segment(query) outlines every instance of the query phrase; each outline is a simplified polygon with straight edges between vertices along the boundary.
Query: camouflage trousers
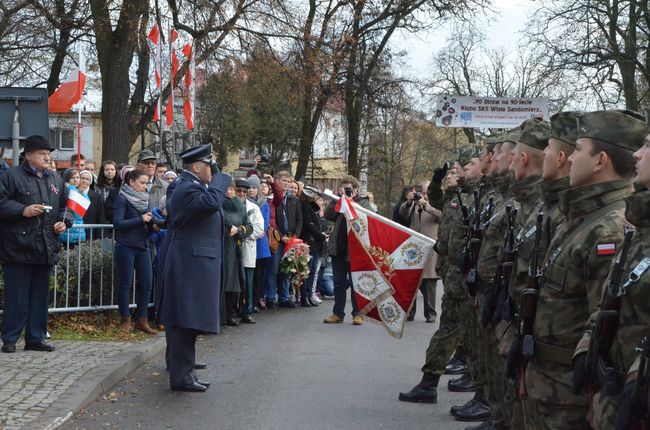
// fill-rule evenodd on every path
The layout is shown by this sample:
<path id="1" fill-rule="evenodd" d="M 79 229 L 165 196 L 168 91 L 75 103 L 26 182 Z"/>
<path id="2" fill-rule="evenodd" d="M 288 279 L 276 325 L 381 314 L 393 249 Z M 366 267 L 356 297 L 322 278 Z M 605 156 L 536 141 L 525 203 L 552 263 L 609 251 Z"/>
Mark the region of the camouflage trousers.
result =
<path id="1" fill-rule="evenodd" d="M 506 427 L 510 424 L 505 420 L 509 413 L 505 410 L 506 406 L 505 398 L 506 381 L 505 368 L 502 357 L 499 356 L 497 345 L 492 326 L 484 327 L 479 323 L 479 330 L 482 334 L 479 341 L 485 369 L 484 380 L 484 391 L 487 399 L 492 409 L 492 420 L 493 424 L 498 430 Z"/>
<path id="2" fill-rule="evenodd" d="M 511 322 L 501 321 L 497 327 L 493 330 L 494 335 L 493 356 L 496 364 L 490 367 L 494 370 L 495 383 L 500 385 L 503 392 L 502 402 L 498 403 L 498 407 L 501 411 L 505 424 L 512 430 L 525 428 L 524 409 L 522 402 L 519 398 L 519 388 L 518 381 L 509 380 L 506 375 L 506 357 L 511 343 L 514 339 L 514 328 Z"/>
<path id="3" fill-rule="evenodd" d="M 422 372 L 431 375 L 439 376 L 443 374 L 447 363 L 459 343 L 463 337 L 464 330 L 464 326 L 463 322 L 467 317 L 470 307 L 467 298 L 458 294 L 458 282 L 462 282 L 462 278 L 458 269 L 452 270 L 453 266 L 451 266 L 444 280 L 443 289 L 444 293 L 441 306 L 440 323 L 438 330 L 432 336 L 426 352 L 425 364 L 422 368 Z"/>
<path id="4" fill-rule="evenodd" d="M 487 346 L 485 330 L 480 323 L 479 314 L 482 304 L 482 293 L 478 293 L 476 298 L 469 298 L 470 306 L 470 314 L 465 320 L 465 334 L 463 338 L 463 342 L 469 354 L 469 368 L 472 379 L 479 389 L 483 386 L 486 379 L 486 348 Z"/>
<path id="5" fill-rule="evenodd" d="M 615 428 L 617 415 L 617 397 L 607 396 L 598 391 L 594 396 L 591 402 L 589 417 L 594 429 L 600 430 L 601 429 L 611 429 Z"/>
<path id="6" fill-rule="evenodd" d="M 584 407 L 572 405 L 546 402 L 538 400 L 526 401 L 526 409 L 527 413 L 525 430 L 586 430 L 591 428 L 587 422 Z M 612 427 L 603 427 L 606 428 L 614 428 Z"/>

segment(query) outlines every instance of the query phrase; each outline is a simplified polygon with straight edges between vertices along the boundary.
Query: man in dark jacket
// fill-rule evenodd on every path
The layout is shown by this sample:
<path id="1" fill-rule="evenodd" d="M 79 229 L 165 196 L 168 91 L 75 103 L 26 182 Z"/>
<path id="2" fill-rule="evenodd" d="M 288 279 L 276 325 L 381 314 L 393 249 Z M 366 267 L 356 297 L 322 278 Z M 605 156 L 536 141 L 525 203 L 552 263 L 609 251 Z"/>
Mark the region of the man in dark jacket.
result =
<path id="1" fill-rule="evenodd" d="M 43 136 L 29 136 L 25 143 L 24 154 L 25 160 L 22 165 L 13 167 L 5 172 L 0 183 L 0 258 L 4 266 L 4 309 L 2 333 L 2 352 L 10 353 L 16 350 L 15 344 L 26 325 L 25 350 L 53 351 L 54 347 L 44 342 L 47 330 L 49 280 L 52 268 L 58 261 L 58 253 L 61 247 L 59 235 L 72 225 L 72 213 L 68 212 L 64 220 L 68 193 L 62 178 L 50 169 L 50 152 L 54 150 Z"/>
<path id="2" fill-rule="evenodd" d="M 178 180 L 171 199 L 168 203 L 170 215 L 168 226 L 169 239 L 165 254 L 163 278 L 163 291 L 159 313 L 160 322 L 166 326 L 171 390 L 202 392 L 209 386 L 209 382 L 200 381 L 193 373 L 195 366 L 195 344 L 197 335 L 202 332 L 220 333 L 220 304 L 224 227 L 221 209 L 231 177 L 220 173 L 211 159 L 211 145 L 207 144 L 186 151 L 180 154 L 184 164 L 184 171 Z"/>
<path id="3" fill-rule="evenodd" d="M 350 262 L 347 232 L 347 223 L 344 214 L 335 211 L 336 202 L 332 201 L 328 206 L 325 212 L 325 218 L 336 223 L 329 239 L 328 250 L 331 257 L 334 282 L 334 291 L 335 301 L 332 315 L 324 319 L 324 323 L 342 323 L 345 315 L 345 305 L 347 298 L 347 287 L 351 287 L 351 294 L 353 325 L 362 325 L 364 320 L 359 316 L 350 273 Z M 358 204 L 366 209 L 374 212 L 367 198 L 359 195 L 359 183 L 357 179 L 351 176 L 346 176 L 340 181 L 339 193 L 340 197 L 346 195 L 351 198 Z"/>
<path id="4" fill-rule="evenodd" d="M 284 253 L 285 246 L 289 239 L 293 236 L 299 237 L 302 231 L 302 226 L 303 222 L 301 205 L 299 199 L 289 191 L 289 185 L 294 178 L 288 172 L 282 171 L 277 173 L 276 180 L 280 185 L 284 193 L 284 197 L 281 204 L 275 207 L 276 214 L 275 218 L 277 227 L 282 235 L 282 240 L 274 256 L 273 269 L 277 275 L 278 306 L 288 308 L 295 308 L 296 306 L 291 299 L 290 292 L 290 278 L 279 270 L 281 259 Z"/>

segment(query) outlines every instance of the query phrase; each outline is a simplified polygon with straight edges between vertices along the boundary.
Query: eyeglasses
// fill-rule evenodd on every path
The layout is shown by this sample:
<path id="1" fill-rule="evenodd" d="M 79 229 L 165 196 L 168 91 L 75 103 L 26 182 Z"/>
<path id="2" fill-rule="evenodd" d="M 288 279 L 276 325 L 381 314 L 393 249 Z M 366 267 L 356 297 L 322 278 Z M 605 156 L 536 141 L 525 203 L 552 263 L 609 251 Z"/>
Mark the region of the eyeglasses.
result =
<path id="1" fill-rule="evenodd" d="M 244 188 L 237 188 L 236 191 L 238 193 L 247 193 L 248 190 Z"/>

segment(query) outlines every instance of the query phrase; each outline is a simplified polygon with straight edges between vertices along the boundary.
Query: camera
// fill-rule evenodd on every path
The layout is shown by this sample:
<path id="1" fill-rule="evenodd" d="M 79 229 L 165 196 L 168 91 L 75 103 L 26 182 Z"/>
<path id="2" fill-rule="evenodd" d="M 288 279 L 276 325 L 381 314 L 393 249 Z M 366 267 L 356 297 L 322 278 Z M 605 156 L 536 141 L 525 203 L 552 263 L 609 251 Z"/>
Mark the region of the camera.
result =
<path id="1" fill-rule="evenodd" d="M 350 187 L 346 187 L 345 186 L 344 191 L 347 197 L 352 197 L 353 189 Z"/>
<path id="2" fill-rule="evenodd" d="M 160 229 L 164 229 L 166 226 L 166 221 L 164 220 L 159 219 L 154 216 L 153 216 L 149 222 L 148 224 L 153 227 L 154 225 L 160 228 Z"/>
<path id="3" fill-rule="evenodd" d="M 414 195 L 414 200 L 419 201 L 423 197 L 421 193 L 419 192 L 415 192 Z"/>
<path id="4" fill-rule="evenodd" d="M 43 210 L 45 213 L 49 213 L 53 208 L 52 206 L 47 205 L 43 205 Z"/>

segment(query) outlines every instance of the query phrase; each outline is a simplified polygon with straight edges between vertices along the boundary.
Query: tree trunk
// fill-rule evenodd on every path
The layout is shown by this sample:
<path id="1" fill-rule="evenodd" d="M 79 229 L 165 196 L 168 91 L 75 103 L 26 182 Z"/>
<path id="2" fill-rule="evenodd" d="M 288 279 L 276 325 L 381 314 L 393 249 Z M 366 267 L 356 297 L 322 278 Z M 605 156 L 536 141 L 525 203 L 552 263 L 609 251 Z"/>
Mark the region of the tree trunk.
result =
<path id="1" fill-rule="evenodd" d="M 95 31 L 99 65 L 102 78 L 102 160 L 110 159 L 119 163 L 128 161 L 129 152 L 134 141 L 133 128 L 129 127 L 132 121 L 129 108 L 130 88 L 129 72 L 137 45 L 138 31 L 138 25 L 140 18 L 147 10 L 147 2 L 136 0 L 123 0 L 117 24 L 113 31 L 109 13 L 108 3 L 102 0 L 90 0 Z"/>

